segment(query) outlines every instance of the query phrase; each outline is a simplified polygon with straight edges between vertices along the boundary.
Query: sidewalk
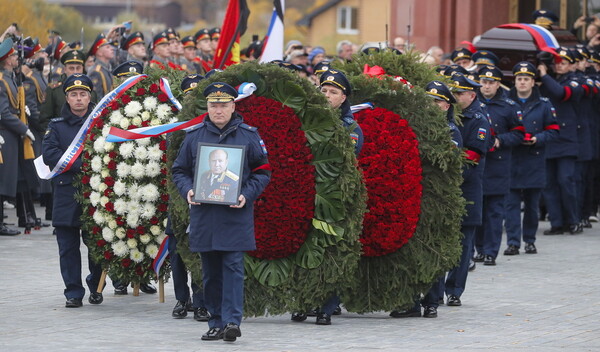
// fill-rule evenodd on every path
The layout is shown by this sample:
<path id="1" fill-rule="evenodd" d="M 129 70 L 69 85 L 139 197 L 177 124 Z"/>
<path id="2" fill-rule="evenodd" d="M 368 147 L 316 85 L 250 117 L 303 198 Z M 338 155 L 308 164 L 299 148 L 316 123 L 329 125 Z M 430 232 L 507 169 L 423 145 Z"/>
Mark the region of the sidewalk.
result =
<path id="1" fill-rule="evenodd" d="M 63 283 L 59 271 L 57 243 L 50 227 L 13 237 L 0 237 L 0 350 L 5 351 L 318 351 L 483 351 L 600 351 L 600 223 L 578 235 L 542 236 L 541 232 L 549 227 L 549 223 L 541 222 L 535 255 L 499 256 L 495 267 L 478 266 L 469 276 L 462 307 L 440 306 L 437 319 L 413 318 L 393 319 L 385 312 L 361 315 L 345 312 L 340 316 L 333 317 L 331 326 L 316 326 L 313 317 L 302 323 L 291 322 L 289 315 L 245 319 L 241 326 L 243 336 L 234 343 L 219 341 L 201 341 L 200 336 L 208 329 L 207 324 L 194 321 L 191 313 L 186 319 L 172 319 L 170 314 L 175 302 L 171 281 L 165 285 L 166 303 L 160 305 L 157 295 L 132 296 L 114 296 L 110 282 L 104 292 L 104 302 L 98 306 L 89 305 L 85 296 L 83 308 L 64 309 Z M 16 223 L 15 210 L 7 210 L 8 222 Z M 87 275 L 87 264 L 82 271 Z"/>

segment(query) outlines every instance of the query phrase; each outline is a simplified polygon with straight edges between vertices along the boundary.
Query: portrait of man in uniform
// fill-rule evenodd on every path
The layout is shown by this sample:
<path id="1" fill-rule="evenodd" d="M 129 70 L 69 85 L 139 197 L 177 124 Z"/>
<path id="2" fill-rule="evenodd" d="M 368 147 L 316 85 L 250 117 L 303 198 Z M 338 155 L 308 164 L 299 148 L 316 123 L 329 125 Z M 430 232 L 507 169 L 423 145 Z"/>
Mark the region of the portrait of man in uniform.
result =
<path id="1" fill-rule="evenodd" d="M 240 188 L 240 166 L 242 162 L 243 153 L 243 149 L 238 146 L 225 147 L 221 145 L 217 147 L 201 143 L 198 152 L 198 163 L 199 169 L 196 177 L 195 200 L 200 203 L 237 204 Z M 199 170 L 208 165 L 208 169 L 202 172 Z"/>

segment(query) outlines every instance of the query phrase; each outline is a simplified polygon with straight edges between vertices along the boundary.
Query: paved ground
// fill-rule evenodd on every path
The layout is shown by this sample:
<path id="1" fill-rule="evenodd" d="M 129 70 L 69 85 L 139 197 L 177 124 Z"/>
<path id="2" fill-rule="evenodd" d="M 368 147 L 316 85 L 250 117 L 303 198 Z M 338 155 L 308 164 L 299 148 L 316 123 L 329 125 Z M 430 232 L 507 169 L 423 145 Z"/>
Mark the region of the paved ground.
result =
<path id="1" fill-rule="evenodd" d="M 206 323 L 195 322 L 191 317 L 181 320 L 171 319 L 170 314 L 175 301 L 171 283 L 166 284 L 166 303 L 159 305 L 157 295 L 113 296 L 110 284 L 105 292 L 105 302 L 98 306 L 87 305 L 87 296 L 81 309 L 64 309 L 63 283 L 60 276 L 56 241 L 49 228 L 14 237 L 0 237 L 0 351 L 313 351 L 317 350 L 340 351 L 481 351 L 600 351 L 600 224 L 595 228 L 580 235 L 538 236 L 538 255 L 500 256 L 496 267 L 479 266 L 470 274 L 462 307 L 440 307 L 438 319 L 413 318 L 393 319 L 385 312 L 361 315 L 347 313 L 334 317 L 333 326 L 317 327 L 312 318 L 303 323 L 290 322 L 289 315 L 246 319 L 242 325 L 243 336 L 234 343 L 200 341 L 200 337 L 207 329 Z M 9 222 L 16 222 L 14 210 L 8 210 Z M 543 221 L 539 233 L 550 225 Z"/>

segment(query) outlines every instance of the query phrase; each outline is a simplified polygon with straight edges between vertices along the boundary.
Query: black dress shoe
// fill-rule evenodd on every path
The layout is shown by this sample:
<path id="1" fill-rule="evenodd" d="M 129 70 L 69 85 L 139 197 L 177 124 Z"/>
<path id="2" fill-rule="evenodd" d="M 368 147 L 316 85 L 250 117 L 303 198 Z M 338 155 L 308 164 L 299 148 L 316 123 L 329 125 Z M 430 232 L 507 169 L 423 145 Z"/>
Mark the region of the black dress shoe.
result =
<path id="1" fill-rule="evenodd" d="M 177 301 L 177 302 L 172 312 L 172 317 L 177 319 L 181 319 L 186 317 L 187 315 L 186 302 L 182 301 Z"/>
<path id="2" fill-rule="evenodd" d="M 392 311 L 389 315 L 394 318 L 398 318 L 417 317 L 421 317 L 421 311 L 420 307 L 417 309 L 412 309 L 396 311 Z"/>
<path id="3" fill-rule="evenodd" d="M 560 235 L 564 234 L 564 231 L 562 227 L 551 227 L 551 228 L 552 229 L 546 230 L 542 233 L 545 235 Z"/>
<path id="4" fill-rule="evenodd" d="M 219 328 L 210 328 L 206 333 L 202 335 L 201 340 L 216 340 L 223 339 L 223 330 Z"/>
<path id="5" fill-rule="evenodd" d="M 490 255 L 486 255 L 484 261 L 483 265 L 488 266 L 495 266 L 496 264 L 495 258 L 494 257 Z"/>
<path id="6" fill-rule="evenodd" d="M 476 262 L 483 262 L 484 260 L 484 255 L 480 253 L 476 254 L 473 258 L 473 261 Z"/>
<path id="7" fill-rule="evenodd" d="M 333 315 L 341 315 L 342 313 L 341 307 L 338 305 L 334 310 L 332 314 Z"/>
<path id="8" fill-rule="evenodd" d="M 461 306 L 462 304 L 462 303 L 459 297 L 455 295 L 449 295 L 447 301 L 446 305 L 449 306 Z"/>
<path id="9" fill-rule="evenodd" d="M 193 307 L 191 300 L 191 298 L 188 298 L 188 300 L 186 304 L 186 310 L 189 312 L 195 312 L 196 308 Z"/>
<path id="10" fill-rule="evenodd" d="M 582 220 L 582 226 L 585 228 L 592 228 L 592 225 L 589 219 L 587 218 Z"/>
<path id="11" fill-rule="evenodd" d="M 472 259 L 470 259 L 468 269 L 468 271 L 474 271 L 476 268 L 476 264 L 474 260 Z"/>
<path id="12" fill-rule="evenodd" d="M 114 288 L 114 294 L 117 295 L 126 295 L 128 294 L 127 289 L 127 285 L 125 284 L 121 284 Z"/>
<path id="13" fill-rule="evenodd" d="M 226 341 L 232 342 L 236 340 L 237 338 L 242 336 L 241 331 L 238 325 L 233 323 L 228 323 L 223 330 L 223 340 Z"/>
<path id="14" fill-rule="evenodd" d="M 440 305 L 444 305 L 444 299 L 442 296 L 440 299 L 439 297 L 438 304 Z"/>
<path id="15" fill-rule="evenodd" d="M 315 308 L 306 313 L 306 315 L 310 317 L 315 316 L 317 316 L 319 312 L 319 309 L 321 308 Z"/>
<path id="16" fill-rule="evenodd" d="M 307 315 L 303 313 L 297 312 L 293 312 L 291 316 L 291 320 L 297 322 L 301 322 L 306 320 L 307 319 Z"/>
<path id="17" fill-rule="evenodd" d="M 71 298 L 66 301 L 65 306 L 67 308 L 77 308 L 82 307 L 82 299 L 78 298 Z"/>
<path id="18" fill-rule="evenodd" d="M 537 252 L 536 245 L 535 247 L 534 243 L 526 243 L 524 250 L 525 250 L 525 253 L 530 254 L 536 254 Z"/>
<path id="19" fill-rule="evenodd" d="M 211 315 L 210 314 L 205 307 L 194 308 L 194 319 L 197 321 L 201 322 L 205 322 L 209 321 Z"/>
<path id="20" fill-rule="evenodd" d="M 101 304 L 103 301 L 103 297 L 102 293 L 95 292 L 91 292 L 88 298 L 89 303 L 92 304 Z"/>
<path id="21" fill-rule="evenodd" d="M 509 245 L 507 249 L 504 251 L 504 255 L 519 255 L 519 249 L 518 247 L 513 245 Z"/>
<path id="22" fill-rule="evenodd" d="M 147 283 L 141 283 L 140 286 L 140 291 L 141 291 L 147 294 L 153 294 L 157 293 L 157 291 L 155 287 L 151 284 Z"/>
<path id="23" fill-rule="evenodd" d="M 331 325 L 331 317 L 329 314 L 325 313 L 319 313 L 317 316 L 316 320 L 316 324 L 319 325 Z"/>
<path id="24" fill-rule="evenodd" d="M 12 229 L 3 224 L 0 224 L 0 236 L 15 236 L 21 234 L 21 232 L 15 229 Z"/>
<path id="25" fill-rule="evenodd" d="M 435 307 L 425 306 L 427 307 L 424 307 L 423 317 L 426 318 L 437 318 L 437 308 Z"/>

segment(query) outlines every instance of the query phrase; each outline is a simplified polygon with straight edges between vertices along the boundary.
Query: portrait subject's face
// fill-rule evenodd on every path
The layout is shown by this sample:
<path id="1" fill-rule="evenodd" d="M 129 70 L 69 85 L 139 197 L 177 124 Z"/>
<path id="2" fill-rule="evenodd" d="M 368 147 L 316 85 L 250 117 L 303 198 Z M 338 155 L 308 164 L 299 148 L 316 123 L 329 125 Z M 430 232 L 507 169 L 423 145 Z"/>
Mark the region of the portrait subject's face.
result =
<path id="1" fill-rule="evenodd" d="M 215 175 L 223 173 L 227 170 L 228 162 L 228 157 L 226 152 L 219 149 L 214 151 L 210 154 L 209 161 L 211 172 Z"/>

